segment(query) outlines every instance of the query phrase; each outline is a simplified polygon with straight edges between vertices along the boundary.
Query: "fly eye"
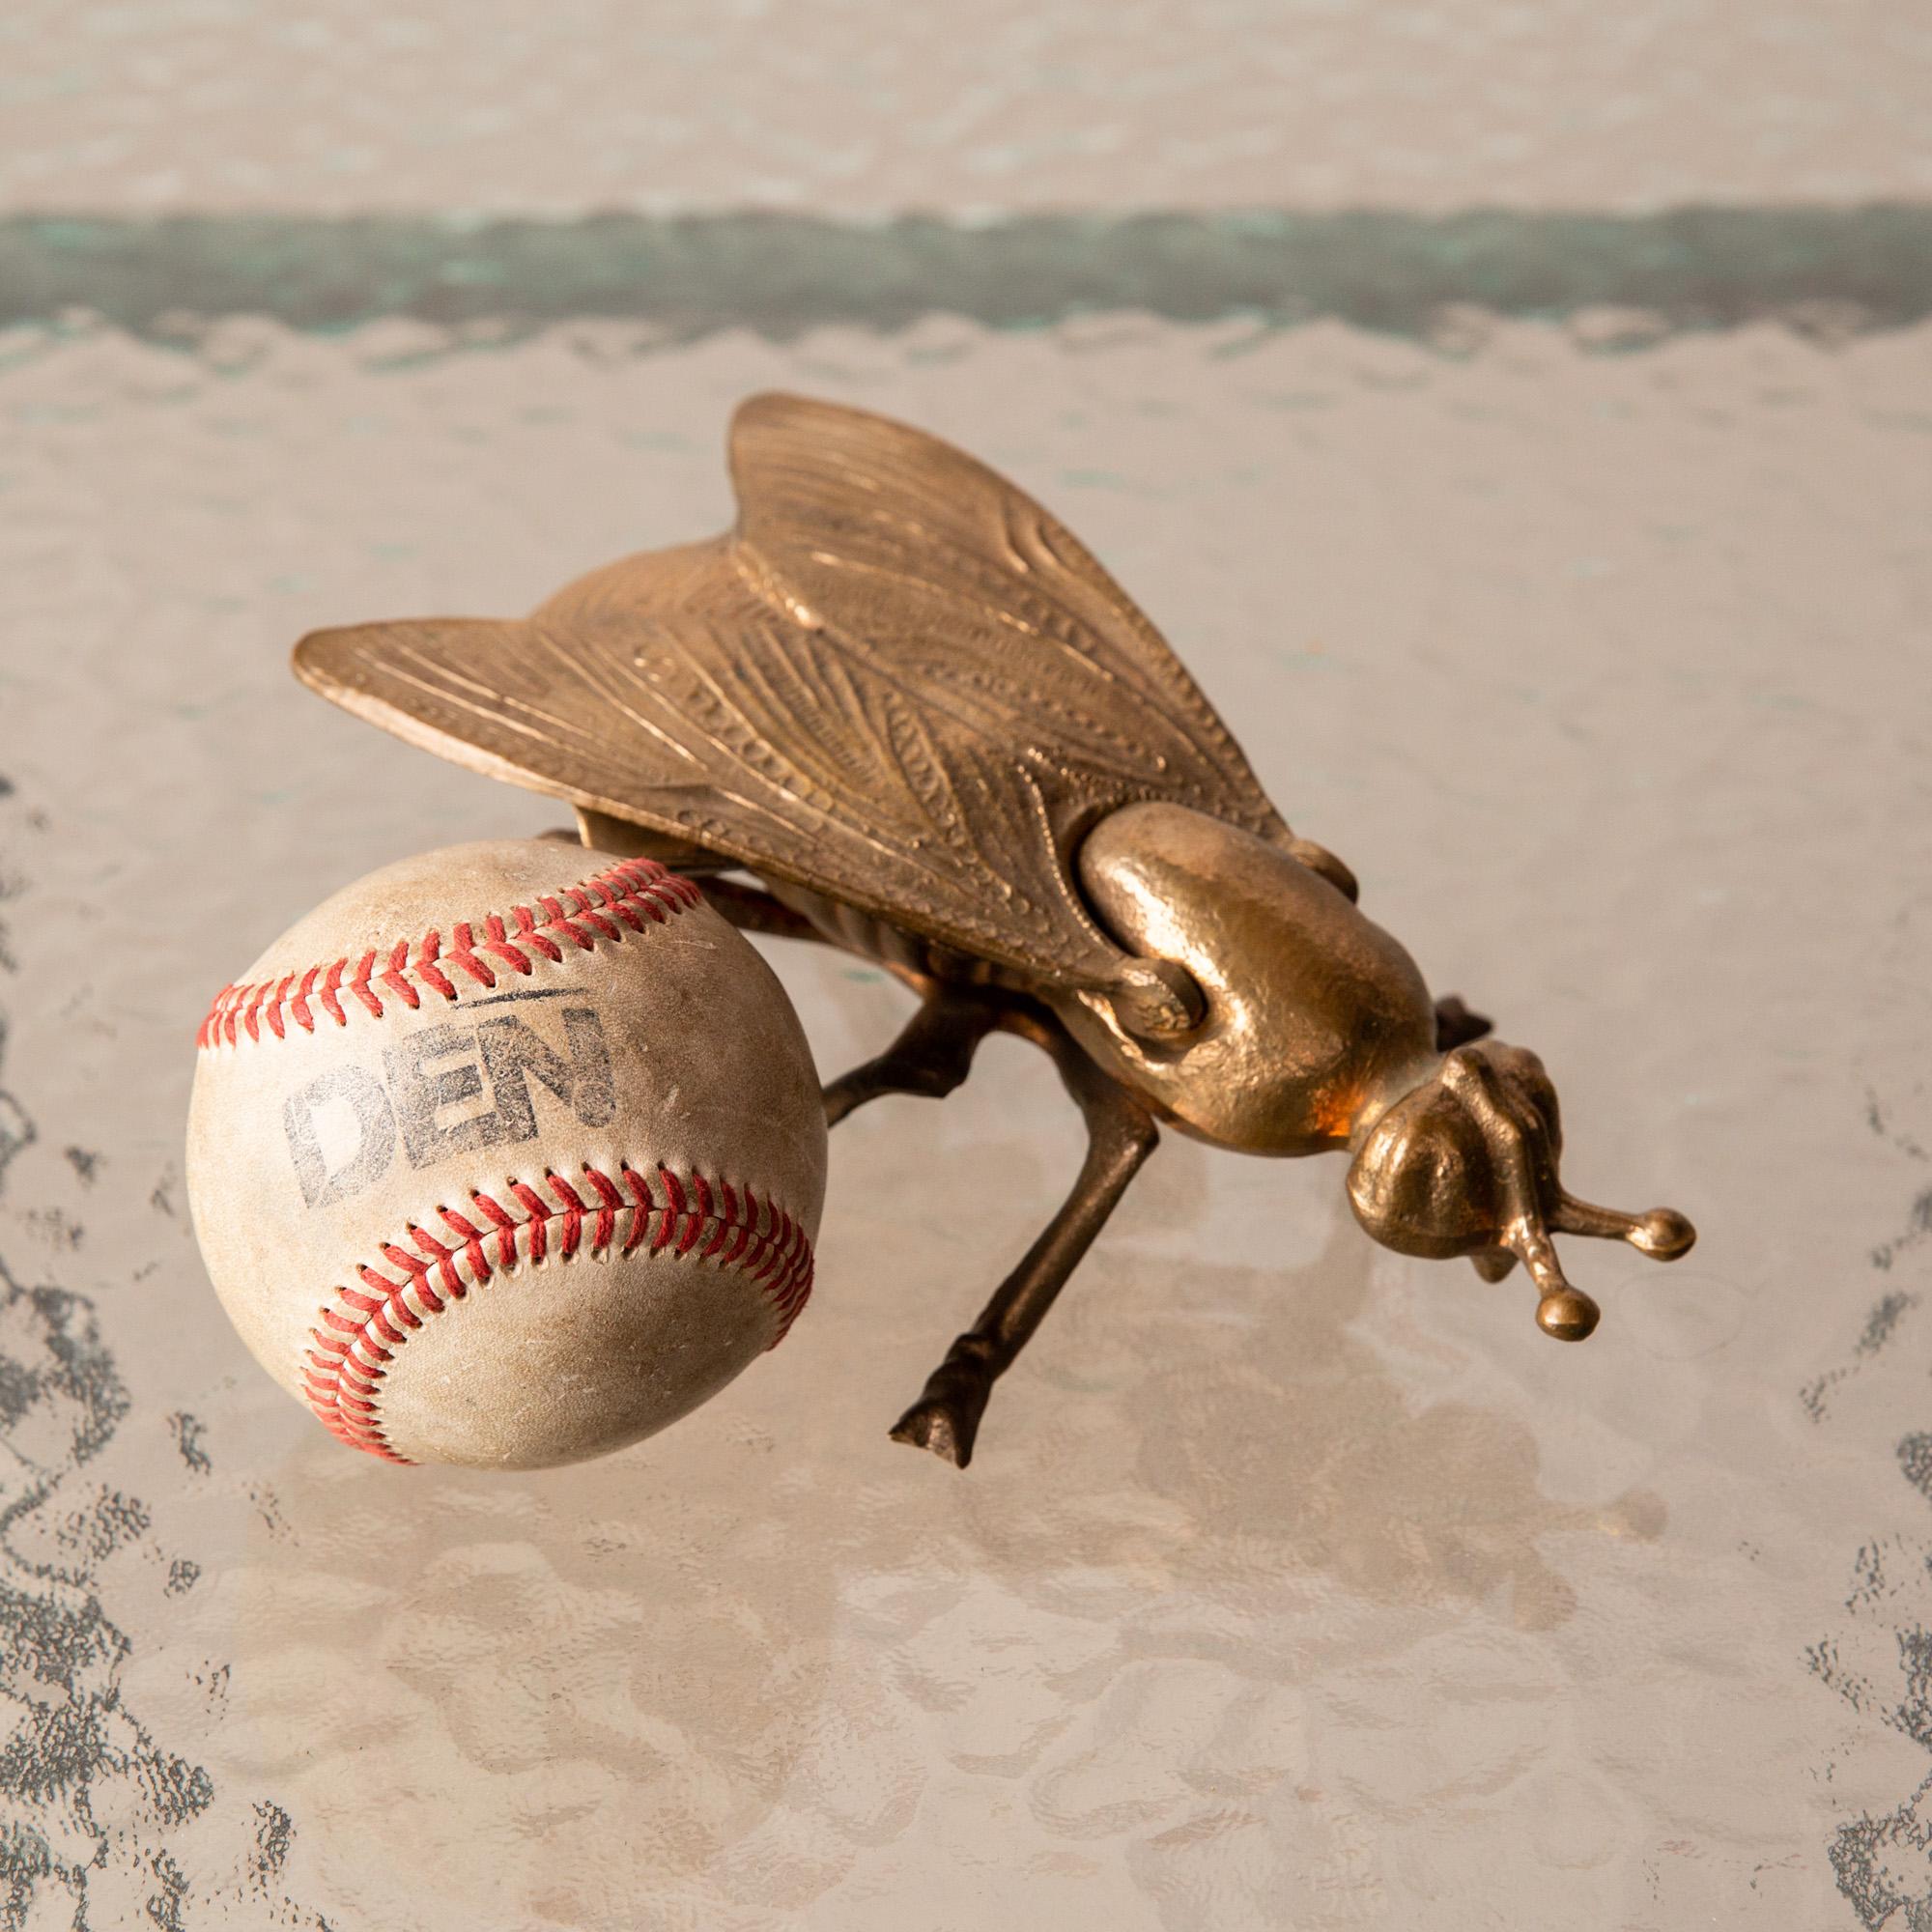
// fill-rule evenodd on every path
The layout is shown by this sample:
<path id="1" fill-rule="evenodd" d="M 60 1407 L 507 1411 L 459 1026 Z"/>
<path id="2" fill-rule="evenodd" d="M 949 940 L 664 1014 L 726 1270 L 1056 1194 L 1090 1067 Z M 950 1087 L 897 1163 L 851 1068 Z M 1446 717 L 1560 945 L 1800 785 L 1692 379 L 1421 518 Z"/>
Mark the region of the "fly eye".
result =
<path id="1" fill-rule="evenodd" d="M 1358 1218 L 1378 1240 L 1402 1252 L 1438 1258 L 1480 1251 L 1493 1245 L 1499 1224 L 1496 1176 L 1480 1129 L 1452 1094 L 1431 1088 L 1392 1107 L 1377 1124 L 1351 1165 L 1348 1190 Z"/>

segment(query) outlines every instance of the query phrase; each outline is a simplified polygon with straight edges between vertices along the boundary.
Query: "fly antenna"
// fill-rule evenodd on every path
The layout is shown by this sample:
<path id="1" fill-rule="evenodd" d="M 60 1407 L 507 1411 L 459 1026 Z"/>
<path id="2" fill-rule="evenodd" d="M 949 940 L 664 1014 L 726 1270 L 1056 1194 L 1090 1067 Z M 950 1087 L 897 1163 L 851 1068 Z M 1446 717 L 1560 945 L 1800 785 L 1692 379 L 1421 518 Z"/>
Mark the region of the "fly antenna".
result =
<path id="1" fill-rule="evenodd" d="M 1601 1312 L 1597 1302 L 1568 1282 L 1548 1234 L 1532 1217 L 1520 1217 L 1504 1232 L 1505 1246 L 1521 1262 L 1538 1289 L 1537 1325 L 1548 1335 L 1562 1341 L 1582 1341 L 1597 1327 Z"/>
<path id="2" fill-rule="evenodd" d="M 1658 1207 L 1636 1215 L 1606 1208 L 1577 1199 L 1559 1188 L 1557 1208 L 1546 1226 L 1532 1208 L 1516 1214 L 1502 1236 L 1502 1252 L 1521 1261 L 1537 1286 L 1540 1297 L 1536 1317 L 1540 1328 L 1557 1340 L 1585 1340 L 1596 1326 L 1601 1313 L 1596 1302 L 1567 1282 L 1549 1237 L 1549 1232 L 1625 1240 L 1655 1260 L 1673 1261 L 1690 1250 L 1696 1235 L 1689 1219 L 1672 1209 Z"/>
<path id="3" fill-rule="evenodd" d="M 1653 1208 L 1640 1214 L 1630 1214 L 1590 1204 L 1562 1191 L 1552 1225 L 1559 1232 L 1579 1236 L 1626 1240 L 1641 1252 L 1659 1261 L 1674 1261 L 1689 1251 L 1695 1240 L 1695 1229 L 1684 1215 L 1666 1208 Z"/>
<path id="4" fill-rule="evenodd" d="M 1546 1151 L 1541 1164 L 1533 1158 L 1521 1121 L 1505 1099 L 1502 1086 L 1487 1053 L 1476 1047 L 1451 1052 L 1444 1064 L 1444 1079 L 1487 1125 L 1506 1213 L 1494 1246 L 1473 1258 L 1485 1279 L 1500 1280 L 1519 1260 L 1538 1289 L 1537 1322 L 1544 1332 L 1559 1340 L 1581 1341 L 1593 1332 L 1601 1317 L 1598 1304 L 1567 1281 L 1550 1237 L 1552 1233 L 1625 1240 L 1655 1260 L 1671 1262 L 1689 1251 L 1696 1236 L 1690 1221 L 1671 1208 L 1658 1208 L 1634 1215 L 1596 1206 L 1569 1194 L 1555 1179 L 1553 1148 Z M 1546 1216 L 1542 1207 L 1553 1191 L 1555 1206 Z"/>

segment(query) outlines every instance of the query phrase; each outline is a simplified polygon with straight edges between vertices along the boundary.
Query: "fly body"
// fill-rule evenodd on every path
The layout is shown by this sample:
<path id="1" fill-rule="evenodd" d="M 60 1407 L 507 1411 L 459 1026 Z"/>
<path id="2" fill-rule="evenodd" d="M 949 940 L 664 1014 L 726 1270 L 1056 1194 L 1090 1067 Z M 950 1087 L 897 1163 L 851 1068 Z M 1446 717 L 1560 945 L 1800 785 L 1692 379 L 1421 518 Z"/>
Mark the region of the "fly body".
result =
<path id="1" fill-rule="evenodd" d="M 1070 533 L 1017 489 L 965 454 L 913 428 L 833 404 L 767 394 L 739 408 L 729 442 L 740 518 L 724 537 L 627 558 L 566 587 L 526 619 L 413 619 L 320 632 L 297 646 L 297 673 L 314 689 L 417 744 L 572 803 L 586 843 L 658 858 L 698 876 L 715 904 L 748 929 L 832 943 L 879 961 L 918 994 L 919 1009 L 885 1052 L 826 1087 L 831 1121 L 882 1094 L 951 1093 L 990 1032 L 1013 1032 L 1049 1052 L 1088 1128 L 1088 1151 L 1072 1193 L 893 1431 L 964 1465 L 993 1383 L 1023 1347 L 1166 1126 L 1232 1151 L 1272 1155 L 1345 1154 L 1350 1206 L 1369 1235 L 1404 1254 L 1466 1258 L 1491 1281 L 1521 1264 L 1536 1288 L 1539 1325 L 1560 1340 L 1587 1336 L 1599 1312 L 1562 1274 L 1553 1234 L 1617 1237 L 1662 1261 L 1689 1250 L 1691 1226 L 1669 1208 L 1630 1215 L 1583 1203 L 1562 1187 L 1556 1094 L 1536 1056 L 1495 1040 L 1459 1000 L 1435 1001 L 1407 952 L 1361 910 L 1349 867 L 1284 822 L 1214 709 L 1151 624 Z"/>

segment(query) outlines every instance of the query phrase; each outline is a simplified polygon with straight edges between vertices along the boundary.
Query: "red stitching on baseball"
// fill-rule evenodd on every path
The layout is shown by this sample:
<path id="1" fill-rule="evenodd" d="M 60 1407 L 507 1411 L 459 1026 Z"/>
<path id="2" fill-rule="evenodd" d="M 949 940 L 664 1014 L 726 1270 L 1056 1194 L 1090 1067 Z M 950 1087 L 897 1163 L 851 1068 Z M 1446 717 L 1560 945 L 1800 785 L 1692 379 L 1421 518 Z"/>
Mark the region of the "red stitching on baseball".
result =
<path id="1" fill-rule="evenodd" d="M 558 895 L 536 895 L 537 910 L 523 904 L 455 924 L 449 942 L 434 927 L 419 940 L 371 949 L 355 960 L 347 955 L 275 980 L 229 984 L 216 996 L 197 1034 L 197 1045 L 203 1049 L 261 1040 L 263 1025 L 278 1040 L 286 1037 L 284 1013 L 307 1034 L 317 1029 L 316 1004 L 336 1027 L 349 1024 L 345 995 L 378 1020 L 384 1017 L 389 998 L 416 1009 L 424 988 L 454 1004 L 461 990 L 449 966 L 482 988 L 495 988 L 501 968 L 526 976 L 535 971 L 532 953 L 558 964 L 574 951 L 592 951 L 599 943 L 621 944 L 625 925 L 638 932 L 703 900 L 698 887 L 651 860 L 627 859 Z"/>
<path id="2" fill-rule="evenodd" d="M 490 1235 L 462 1211 L 440 1206 L 436 1213 L 459 1241 L 451 1246 L 412 1222 L 402 1240 L 379 1244 L 394 1276 L 363 1263 L 354 1269 L 358 1286 L 338 1285 L 333 1304 L 319 1307 L 302 1376 L 307 1400 L 323 1424 L 344 1443 L 393 1463 L 408 1463 L 386 1441 L 380 1414 L 381 1385 L 393 1355 L 411 1333 L 521 1262 L 540 1264 L 552 1249 L 551 1223 L 560 1224 L 554 1244 L 557 1261 L 635 1251 L 650 1234 L 650 1252 L 658 1254 L 677 1238 L 676 1253 L 743 1272 L 758 1284 L 779 1317 L 770 1349 L 782 1340 L 810 1295 L 813 1255 L 801 1226 L 781 1208 L 759 1205 L 752 1190 L 656 1166 L 664 1195 L 660 1201 L 640 1170 L 625 1163 L 616 1180 L 586 1163 L 574 1178 L 597 1197 L 594 1206 L 572 1183 L 550 1170 L 542 1176 L 555 1202 L 523 1179 L 506 1180 L 503 1191 L 526 1212 L 521 1220 L 494 1195 L 473 1191 L 467 1202 L 495 1234 L 495 1264 L 485 1250 Z M 700 1250 L 696 1242 L 708 1226 L 714 1233 Z"/>

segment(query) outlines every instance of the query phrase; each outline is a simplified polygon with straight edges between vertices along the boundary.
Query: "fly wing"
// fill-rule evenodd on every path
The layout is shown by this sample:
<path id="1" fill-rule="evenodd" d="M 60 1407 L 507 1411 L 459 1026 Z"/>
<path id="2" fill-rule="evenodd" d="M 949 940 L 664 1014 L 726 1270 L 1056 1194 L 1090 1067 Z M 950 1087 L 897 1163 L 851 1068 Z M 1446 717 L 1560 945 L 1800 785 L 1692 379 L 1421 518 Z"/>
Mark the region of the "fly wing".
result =
<path id="1" fill-rule="evenodd" d="M 722 540 L 625 559 L 570 586 L 527 619 L 421 619 L 325 630 L 304 638 L 295 649 L 295 672 L 308 686 L 411 742 L 489 774 L 700 843 L 752 865 L 797 851 L 821 815 L 818 804 L 761 739 L 760 698 L 783 673 L 795 642 L 793 627 L 741 582 Z"/>
<path id="2" fill-rule="evenodd" d="M 1011 782 L 1006 747 L 936 733 L 915 691 L 866 674 L 821 636 L 783 613 L 745 575 L 729 538 L 632 558 L 572 585 L 527 620 L 418 619 L 315 632 L 296 648 L 296 671 L 305 684 L 412 743 L 490 774 L 670 834 L 1027 975 L 1097 989 L 1116 981 L 1124 958 L 1088 918 L 1052 852 L 1043 803 L 1027 781 Z"/>
<path id="3" fill-rule="evenodd" d="M 1100 811 L 1136 798 L 1165 798 L 1278 839 L 1288 832 L 1224 724 L 1157 632 L 1083 546 L 1038 504 L 985 466 L 929 435 L 864 411 L 770 393 L 741 405 L 731 427 L 731 469 L 740 502 L 739 540 L 777 603 L 835 639 L 859 674 L 912 691 L 941 742 L 980 747 L 1014 795 L 1038 796 L 1057 841 Z"/>
<path id="4" fill-rule="evenodd" d="M 1226 729 L 1160 638 L 1067 531 L 994 472 L 922 433 L 851 410 L 770 395 L 748 402 L 734 420 L 731 452 L 742 515 L 733 536 L 628 559 L 569 586 L 524 622 L 434 620 L 317 633 L 297 647 L 298 675 L 349 708 L 458 761 L 687 839 L 973 954 L 1059 985 L 1118 989 L 1130 962 L 1092 921 L 1070 881 L 1071 851 L 1085 829 L 1118 805 L 1144 798 L 1170 799 L 1278 839 L 1289 836 Z"/>

